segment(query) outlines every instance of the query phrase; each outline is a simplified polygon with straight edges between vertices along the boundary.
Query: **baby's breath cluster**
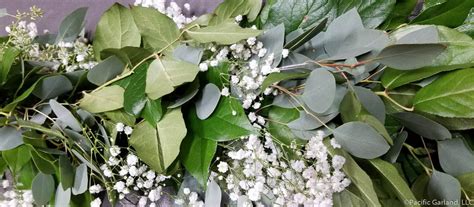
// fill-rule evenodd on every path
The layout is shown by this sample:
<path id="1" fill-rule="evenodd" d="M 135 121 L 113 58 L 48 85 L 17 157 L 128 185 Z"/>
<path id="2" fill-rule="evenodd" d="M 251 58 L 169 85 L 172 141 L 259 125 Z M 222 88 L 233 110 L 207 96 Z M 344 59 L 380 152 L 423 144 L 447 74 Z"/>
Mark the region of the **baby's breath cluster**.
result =
<path id="1" fill-rule="evenodd" d="M 33 196 L 31 190 L 20 190 L 13 188 L 12 189 L 11 182 L 8 180 L 3 180 L 1 184 L 2 184 L 2 189 L 6 190 L 5 191 L 2 198 L 2 196 L 0 196 L 0 207 L 32 207 L 34 206 L 33 202 L 34 202 Z"/>
<path id="2" fill-rule="evenodd" d="M 182 28 L 187 24 L 191 22 L 197 18 L 195 16 L 191 17 L 187 17 L 183 14 L 183 10 L 176 2 L 172 1 L 170 2 L 168 6 L 166 6 L 166 0 L 136 0 L 135 2 L 135 6 L 149 7 L 154 8 L 161 12 L 161 13 L 165 14 L 169 17 L 177 24 L 178 28 Z M 189 3 L 186 3 L 183 6 L 188 12 L 191 8 Z"/>
<path id="3" fill-rule="evenodd" d="M 217 166 L 221 177 L 225 182 L 226 189 L 232 201 L 247 200 L 251 206 L 250 202 L 264 205 L 262 198 L 267 197 L 275 201 L 274 206 L 332 206 L 332 200 L 333 194 L 344 190 L 350 183 L 350 181 L 341 170 L 345 161 L 344 157 L 336 155 L 331 158 L 326 147 L 323 142 L 323 135 L 321 133 L 314 137 L 305 145 L 304 150 L 292 149 L 297 151 L 297 156 L 292 158 L 288 158 L 277 145 L 275 145 L 269 133 L 265 133 L 262 138 L 255 135 L 251 135 L 243 138 L 242 146 L 231 149 L 225 153 L 230 159 L 229 163 L 222 161 Z M 335 147 L 339 147 L 333 140 L 332 142 Z"/>

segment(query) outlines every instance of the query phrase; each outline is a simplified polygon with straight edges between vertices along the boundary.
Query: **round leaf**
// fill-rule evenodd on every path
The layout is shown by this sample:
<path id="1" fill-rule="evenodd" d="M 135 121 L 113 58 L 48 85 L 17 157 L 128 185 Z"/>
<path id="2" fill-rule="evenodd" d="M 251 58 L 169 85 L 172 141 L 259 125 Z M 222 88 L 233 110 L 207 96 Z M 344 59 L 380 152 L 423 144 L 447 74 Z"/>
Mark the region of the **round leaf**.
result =
<path id="1" fill-rule="evenodd" d="M 388 151 L 390 147 L 384 138 L 368 124 L 361 122 L 350 122 L 340 126 L 334 130 L 334 136 L 339 144 L 347 151 L 353 155 L 360 158 L 367 159 L 372 159 L 380 156 L 384 154 Z"/>
<path id="2" fill-rule="evenodd" d="M 434 170 L 428 184 L 427 195 L 432 199 L 443 200 L 447 202 L 455 202 L 460 203 L 461 193 L 461 186 L 458 180 L 450 175 Z M 460 206 L 458 205 L 452 205 L 455 206 Z"/>
<path id="3" fill-rule="evenodd" d="M 87 75 L 87 79 L 92 83 L 99 86 L 103 84 L 121 74 L 124 69 L 125 66 L 123 62 L 116 56 L 111 56 L 99 63 L 90 70 Z"/>
<path id="4" fill-rule="evenodd" d="M 317 113 L 322 113 L 330 108 L 335 98 L 336 88 L 336 84 L 334 76 L 330 72 L 325 69 L 318 69 L 313 71 L 312 71 L 310 75 L 307 79 L 304 92 L 302 98 L 306 105 L 313 111 Z"/>
<path id="5" fill-rule="evenodd" d="M 459 138 L 455 139 L 448 140 L 442 141 L 438 141 L 438 154 L 440 163 L 442 168 L 445 172 L 450 174 L 454 176 L 457 176 L 471 172 L 474 172 L 474 155 L 470 148 Z"/>
<path id="6" fill-rule="evenodd" d="M 13 127 L 7 126 L 0 128 L 0 137 L 2 141 L 0 143 L 0 151 L 3 151 L 13 149 L 23 144 L 22 133 Z"/>
<path id="7" fill-rule="evenodd" d="M 61 75 L 55 75 L 57 76 L 53 76 L 45 78 L 44 78 L 38 86 L 34 89 L 33 94 L 39 98 L 43 100 L 54 98 L 67 92 L 73 89 L 73 87 L 70 81 L 65 76 Z"/>
<path id="8" fill-rule="evenodd" d="M 55 189 L 54 180 L 52 175 L 44 174 L 40 172 L 40 173 L 37 174 L 33 180 L 32 185 L 32 193 L 36 204 L 41 205 L 46 205 L 51 199 Z"/>
<path id="9" fill-rule="evenodd" d="M 202 95 L 200 99 L 196 101 L 195 105 L 196 107 L 196 113 L 199 119 L 203 120 L 206 119 L 212 114 L 220 100 L 221 94 L 219 89 L 215 84 L 209 83 L 204 88 L 202 92 Z"/>

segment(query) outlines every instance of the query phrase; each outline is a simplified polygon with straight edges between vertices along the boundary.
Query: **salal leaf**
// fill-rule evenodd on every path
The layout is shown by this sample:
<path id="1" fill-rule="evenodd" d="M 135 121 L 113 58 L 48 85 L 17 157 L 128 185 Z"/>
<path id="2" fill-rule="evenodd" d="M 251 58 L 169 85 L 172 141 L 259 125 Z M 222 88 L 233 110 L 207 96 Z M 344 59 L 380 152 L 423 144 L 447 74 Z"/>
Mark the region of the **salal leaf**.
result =
<path id="1" fill-rule="evenodd" d="M 206 139 L 193 131 L 191 131 L 183 142 L 181 149 L 180 159 L 188 172 L 195 178 L 202 187 L 206 186 L 208 179 L 210 170 L 210 166 L 216 152 L 217 148 L 217 142 L 212 140 Z M 199 126 L 191 125 L 192 130 L 198 130 Z"/>
<path id="2" fill-rule="evenodd" d="M 218 104 L 221 96 L 221 94 L 220 90 L 215 84 L 209 83 L 204 87 L 202 91 L 202 96 L 195 103 L 196 109 L 196 113 L 199 119 L 203 120 L 208 118 L 214 111 Z"/>
<path id="3" fill-rule="evenodd" d="M 404 179 L 400 174 L 396 167 L 392 164 L 388 162 L 384 161 L 380 159 L 373 159 L 368 161 L 378 172 L 385 181 L 389 183 L 391 188 L 396 194 L 399 200 L 404 201 L 413 201 L 417 200 L 417 199 Z M 406 204 L 405 206 L 421 206 L 419 205 L 410 205 Z"/>
<path id="4" fill-rule="evenodd" d="M 130 114 L 137 116 L 139 115 L 145 106 L 147 99 L 145 92 L 146 82 L 147 69 L 150 64 L 144 63 L 135 69 L 134 74 L 127 78 L 130 78 L 130 82 L 126 88 L 125 87 L 124 97 L 126 97 L 124 100 L 124 110 Z"/>
<path id="5" fill-rule="evenodd" d="M 76 168 L 74 180 L 74 184 L 72 188 L 72 194 L 74 195 L 78 195 L 83 193 L 87 190 L 88 186 L 88 168 L 86 164 L 82 163 Z"/>
<path id="6" fill-rule="evenodd" d="M 90 70 L 87 75 L 87 79 L 92 83 L 99 86 L 114 78 L 122 73 L 125 67 L 125 64 L 116 56 L 111 56 L 99 63 Z"/>
<path id="7" fill-rule="evenodd" d="M 398 87 L 405 84 L 423 79 L 442 72 L 462 68 L 470 67 L 474 66 L 474 42 L 471 37 L 451 29 L 440 26 L 436 26 L 439 37 L 439 42 L 447 45 L 447 49 L 437 57 L 431 65 L 419 69 L 406 71 L 391 69 L 386 69 L 381 79 L 383 86 L 390 89 Z M 404 33 L 405 30 L 412 30 L 418 26 L 408 26 L 397 33 Z M 422 40 L 426 37 L 425 33 L 422 38 L 417 38 Z"/>
<path id="8" fill-rule="evenodd" d="M 227 45 L 233 44 L 241 40 L 250 38 L 251 37 L 255 37 L 261 34 L 260 30 L 249 28 L 242 28 L 234 22 L 227 21 L 218 25 L 192 30 L 186 31 L 186 34 L 192 39 L 200 43 L 207 43 L 214 42 L 218 44 L 222 44 Z"/>
<path id="9" fill-rule="evenodd" d="M 414 104 L 415 110 L 443 117 L 468 118 L 474 118 L 474 107 L 471 103 L 474 99 L 474 83 L 471 81 L 474 76 L 473 70 L 469 68 L 452 72 L 441 77 L 419 91 L 414 98 Z"/>
<path id="10" fill-rule="evenodd" d="M 361 197 L 367 205 L 372 206 L 381 206 L 379 200 L 375 191 L 373 182 L 369 176 L 357 163 L 347 152 L 341 149 L 334 149 L 330 144 L 327 138 L 324 142 L 331 156 L 339 155 L 344 157 L 347 160 L 344 164 L 342 169 L 351 181 L 351 185 L 353 185 L 355 189 L 359 192 Z"/>
<path id="11" fill-rule="evenodd" d="M 336 91 L 336 82 L 334 77 L 328 70 L 324 69 L 318 69 L 313 71 L 312 71 L 310 75 L 307 79 L 305 85 L 305 89 L 303 94 L 302 99 L 307 106 L 313 111 L 317 113 L 322 113 L 329 109 L 334 100 Z"/>
<path id="12" fill-rule="evenodd" d="M 99 113 L 103 112 L 112 111 L 123 107 L 124 99 L 124 89 L 117 85 L 101 88 L 99 91 L 93 92 L 89 94 L 86 93 L 81 101 L 79 106 L 84 109 L 92 113 Z"/>
<path id="13" fill-rule="evenodd" d="M 464 143 L 462 139 L 458 138 L 442 141 L 437 141 L 439 159 L 441 166 L 445 172 L 450 174 L 454 176 L 458 176 L 470 172 L 474 172 L 474 162 L 471 161 L 474 160 L 474 155 L 472 151 L 469 146 Z"/>
<path id="14" fill-rule="evenodd" d="M 435 58 L 436 58 L 445 50 L 446 46 L 439 44 L 397 44 L 386 47 L 382 50 L 375 59 L 376 61 L 381 63 L 389 67 L 400 70 L 411 70 L 416 69 L 427 66 L 432 64 Z"/>
<path id="15" fill-rule="evenodd" d="M 317 25 L 298 36 L 293 39 L 285 44 L 284 48 L 291 50 L 296 50 L 314 37 L 318 34 L 323 31 L 326 26 L 328 18 L 327 20 L 327 18 L 325 19 Z"/>
<path id="16" fill-rule="evenodd" d="M 73 87 L 69 79 L 62 75 L 55 75 L 57 76 L 52 76 L 42 79 L 40 83 L 34 88 L 33 93 L 34 95 L 43 100 L 54 98 L 67 92 L 72 90 L 74 88 Z"/>
<path id="17" fill-rule="evenodd" d="M 178 156 L 181 143 L 186 135 L 187 131 L 180 108 L 168 111 L 160 121 L 156 124 L 156 128 L 147 122 L 142 122 L 136 126 L 129 141 L 136 151 L 141 160 L 142 160 L 154 170 L 158 172 L 164 172 L 172 163 L 176 158 Z"/>
<path id="18" fill-rule="evenodd" d="M 85 26 L 85 16 L 87 12 L 87 8 L 85 6 L 74 11 L 70 14 L 64 18 L 60 25 L 58 33 L 55 43 L 64 42 L 71 42 L 75 40 Z"/>
<path id="19" fill-rule="evenodd" d="M 385 20 L 384 22 L 379 28 L 386 30 L 393 29 L 397 28 L 400 25 L 409 21 L 409 17 L 410 17 L 414 9 L 417 4 L 417 0 L 398 0 L 395 5 L 390 14 Z"/>
<path id="20" fill-rule="evenodd" d="M 218 184 L 212 179 L 211 179 L 207 186 L 207 188 L 205 196 L 205 207 L 210 207 L 221 206 L 221 202 L 222 194 L 221 190 Z"/>
<path id="21" fill-rule="evenodd" d="M 32 183 L 32 193 L 34 200 L 35 203 L 39 205 L 44 205 L 48 204 L 51 199 L 55 189 L 54 180 L 52 175 L 44 174 L 40 172 L 35 177 Z"/>
<path id="22" fill-rule="evenodd" d="M 10 150 L 15 148 L 19 146 L 24 143 L 22 137 L 22 132 L 18 130 L 13 127 L 7 126 L 3 126 L 5 127 L 0 128 L 0 137 L 2 141 L 0 143 L 0 151 Z"/>
<path id="23" fill-rule="evenodd" d="M 400 112 L 390 115 L 394 117 L 403 125 L 412 131 L 423 137 L 434 140 L 441 140 L 450 139 L 452 136 L 448 129 L 438 123 L 431 120 L 421 115 L 413 113 L 407 112 Z"/>
<path id="24" fill-rule="evenodd" d="M 446 201 L 448 203 L 454 203 L 454 205 L 448 205 L 451 206 L 459 206 L 460 201 L 461 197 L 461 186 L 458 180 L 450 175 L 434 170 L 429 181 L 427 191 L 428 196 L 430 199 L 434 199 Z"/>
<path id="25" fill-rule="evenodd" d="M 468 15 L 472 7 L 474 7 L 474 1 L 458 0 L 450 0 L 443 3 L 429 8 L 424 11 L 414 19 L 413 19 L 411 23 L 422 24 L 429 24 L 442 25 L 450 27 L 456 27 L 462 24 L 465 19 Z"/>
<path id="26" fill-rule="evenodd" d="M 155 100 L 174 91 L 174 87 L 178 86 L 186 82 L 190 82 L 194 80 L 199 70 L 198 66 L 184 61 L 179 61 L 174 59 L 168 58 L 158 58 L 153 61 L 150 65 L 148 69 L 146 80 L 146 86 L 145 91 L 150 99 Z"/>
<path id="27" fill-rule="evenodd" d="M 110 48 L 115 48 L 119 49 L 128 46 L 132 46 L 136 47 L 140 46 L 141 38 L 139 31 L 135 23 L 132 15 L 129 9 L 117 3 L 116 3 L 105 12 L 100 19 L 97 25 L 93 43 L 94 53 L 96 54 L 96 58 L 100 58 L 100 52 L 105 49 Z"/>
<path id="28" fill-rule="evenodd" d="M 56 189 L 55 200 L 55 207 L 68 206 L 69 206 L 71 197 L 71 188 L 68 188 L 64 189 L 61 182 L 59 184 Z"/>
<path id="29" fill-rule="evenodd" d="M 163 52 L 172 53 L 173 49 L 176 45 L 176 41 L 180 38 L 180 33 L 178 28 L 174 21 L 164 14 L 153 8 L 148 8 L 136 6 L 131 8 L 131 12 L 133 17 L 142 37 L 145 48 L 151 49 L 155 51 L 166 50 Z"/>
<path id="30" fill-rule="evenodd" d="M 367 159 L 372 159 L 380 156 L 384 154 L 388 151 L 390 147 L 385 139 L 374 129 L 369 125 L 365 123 L 361 122 L 350 122 L 340 126 L 334 130 L 334 136 L 338 143 L 347 151 L 353 155 L 360 158 Z"/>
<path id="31" fill-rule="evenodd" d="M 249 135 L 256 132 L 254 128 L 249 121 L 239 101 L 235 100 L 236 99 L 225 97 L 227 98 L 222 97 L 219 102 L 219 103 L 214 111 L 211 116 L 204 120 L 200 120 L 197 116 L 194 110 L 190 112 L 189 117 L 191 121 L 194 126 L 201 126 L 196 128 L 193 132 L 197 134 L 197 136 L 201 137 L 215 141 L 228 141 L 240 138 L 238 137 Z M 232 114 L 235 112 L 235 115 Z"/>
<path id="32" fill-rule="evenodd" d="M 82 131 L 82 127 L 75 117 L 72 114 L 69 110 L 60 104 L 55 100 L 51 99 L 49 102 L 50 105 L 52 110 L 57 117 L 57 121 L 59 125 L 63 125 L 68 126 L 72 129 L 76 131 Z"/>

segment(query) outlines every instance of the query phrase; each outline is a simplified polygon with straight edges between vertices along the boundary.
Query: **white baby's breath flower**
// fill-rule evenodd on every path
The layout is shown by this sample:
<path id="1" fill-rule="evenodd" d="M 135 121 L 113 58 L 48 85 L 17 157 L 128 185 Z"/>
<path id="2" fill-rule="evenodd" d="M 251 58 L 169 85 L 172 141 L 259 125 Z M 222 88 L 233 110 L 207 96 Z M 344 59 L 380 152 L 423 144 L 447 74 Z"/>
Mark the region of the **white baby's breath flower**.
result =
<path id="1" fill-rule="evenodd" d="M 127 135 L 131 135 L 133 131 L 133 128 L 129 126 L 126 126 L 124 129 L 124 133 Z"/>
<path id="2" fill-rule="evenodd" d="M 115 157 L 119 155 L 121 152 L 121 150 L 119 146 L 113 145 L 115 146 L 111 146 L 109 150 L 109 151 L 111 155 L 111 156 Z"/>
<path id="3" fill-rule="evenodd" d="M 235 21 L 237 22 L 241 22 L 243 19 L 242 15 L 239 15 L 235 17 Z"/>
<path id="4" fill-rule="evenodd" d="M 91 207 L 100 207 L 102 203 L 101 199 L 99 198 L 97 198 L 93 200 L 90 204 Z"/>
<path id="5" fill-rule="evenodd" d="M 124 124 L 119 122 L 119 123 L 116 124 L 116 131 L 119 132 L 123 132 L 124 130 L 125 125 Z"/>
<path id="6" fill-rule="evenodd" d="M 228 87 L 224 87 L 221 91 L 221 95 L 227 97 L 230 95 L 229 88 Z"/>
<path id="7" fill-rule="evenodd" d="M 200 63 L 199 66 L 200 71 L 204 72 L 208 70 L 208 64 L 206 63 Z"/>
<path id="8" fill-rule="evenodd" d="M 222 161 L 218 164 L 217 168 L 218 166 L 218 171 L 222 173 L 226 173 L 228 170 L 228 164 L 226 162 L 222 162 Z"/>
<path id="9" fill-rule="evenodd" d="M 289 54 L 289 50 L 287 49 L 283 49 L 282 52 L 282 56 L 283 58 L 287 58 Z"/>

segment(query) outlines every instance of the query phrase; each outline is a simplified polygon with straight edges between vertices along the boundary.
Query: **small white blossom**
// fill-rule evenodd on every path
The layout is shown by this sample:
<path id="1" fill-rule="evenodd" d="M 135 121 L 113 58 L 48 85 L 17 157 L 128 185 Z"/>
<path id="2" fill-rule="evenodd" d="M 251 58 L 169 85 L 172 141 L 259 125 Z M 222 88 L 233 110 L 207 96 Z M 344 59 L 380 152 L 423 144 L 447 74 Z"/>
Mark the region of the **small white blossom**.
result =
<path id="1" fill-rule="evenodd" d="M 208 70 L 208 64 L 206 63 L 200 63 L 199 66 L 200 71 L 204 72 Z"/>
<path id="2" fill-rule="evenodd" d="M 283 49 L 282 52 L 282 56 L 283 58 L 287 58 L 289 54 L 289 50 L 287 49 Z"/>
<path id="3" fill-rule="evenodd" d="M 97 198 L 93 200 L 90 204 L 91 207 L 100 207 L 102 203 L 101 199 L 99 198 Z"/>
<path id="4" fill-rule="evenodd" d="M 133 131 L 132 127 L 128 126 L 127 125 L 124 129 L 124 133 L 127 135 L 131 135 Z"/>
<path id="5" fill-rule="evenodd" d="M 221 91 L 221 95 L 227 97 L 230 95 L 230 92 L 228 87 L 224 87 Z"/>
<path id="6" fill-rule="evenodd" d="M 218 166 L 218 171 L 222 173 L 226 173 L 228 170 L 228 164 L 226 162 L 222 162 L 222 161 L 218 164 L 217 168 Z"/>
<path id="7" fill-rule="evenodd" d="M 241 22 L 243 19 L 242 15 L 239 15 L 235 17 L 235 21 L 237 22 Z"/>
<path id="8" fill-rule="evenodd" d="M 124 130 L 125 125 L 124 124 L 119 122 L 119 123 L 116 124 L 116 131 L 119 132 L 123 132 Z"/>

